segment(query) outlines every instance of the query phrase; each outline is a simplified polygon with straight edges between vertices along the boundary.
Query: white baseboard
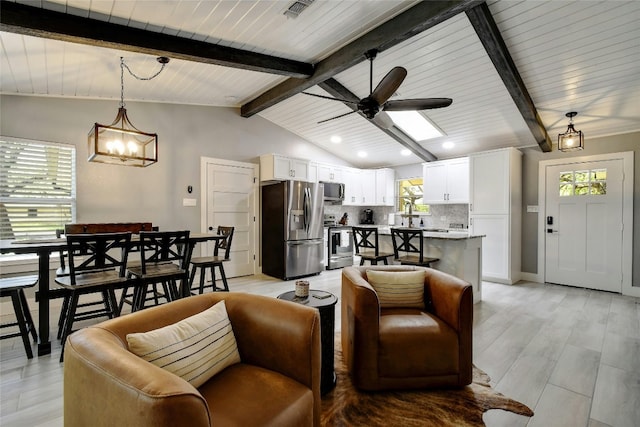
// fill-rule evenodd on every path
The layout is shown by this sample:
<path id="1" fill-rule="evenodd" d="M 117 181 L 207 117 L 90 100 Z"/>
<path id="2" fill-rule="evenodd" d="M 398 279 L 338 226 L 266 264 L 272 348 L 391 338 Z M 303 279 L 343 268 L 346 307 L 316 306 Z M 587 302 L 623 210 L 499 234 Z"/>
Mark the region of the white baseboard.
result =
<path id="1" fill-rule="evenodd" d="M 539 274 L 535 273 L 521 272 L 521 280 L 539 283 L 544 283 L 544 280 Z"/>

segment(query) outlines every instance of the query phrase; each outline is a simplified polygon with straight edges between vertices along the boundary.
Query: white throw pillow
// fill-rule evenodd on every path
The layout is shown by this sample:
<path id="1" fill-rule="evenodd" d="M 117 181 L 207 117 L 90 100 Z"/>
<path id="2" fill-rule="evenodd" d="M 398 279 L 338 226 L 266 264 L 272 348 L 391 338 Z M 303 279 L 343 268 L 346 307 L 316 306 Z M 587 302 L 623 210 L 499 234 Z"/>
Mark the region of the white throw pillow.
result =
<path id="1" fill-rule="evenodd" d="M 424 285 L 425 275 L 424 271 L 385 271 L 367 270 L 366 272 L 368 281 L 376 291 L 381 307 L 386 308 L 398 307 L 405 308 L 425 308 L 424 299 Z"/>
<path id="2" fill-rule="evenodd" d="M 184 319 L 174 324 L 144 333 L 133 333 L 126 336 L 127 341 L 130 351 L 147 361 L 171 372 L 181 377 L 197 388 L 223 369 L 233 364 L 241 362 L 234 334 L 226 310 L 225 302 L 221 301 L 205 311 Z"/>

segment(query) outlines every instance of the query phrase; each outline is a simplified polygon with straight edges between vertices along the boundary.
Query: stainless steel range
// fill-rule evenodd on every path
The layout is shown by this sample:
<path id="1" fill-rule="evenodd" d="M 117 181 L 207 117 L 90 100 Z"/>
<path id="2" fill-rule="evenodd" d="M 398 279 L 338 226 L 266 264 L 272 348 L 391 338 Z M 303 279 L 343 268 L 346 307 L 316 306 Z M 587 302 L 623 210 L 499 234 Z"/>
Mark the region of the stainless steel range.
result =
<path id="1" fill-rule="evenodd" d="M 351 226 L 334 226 L 328 226 L 328 257 L 327 268 L 328 270 L 340 268 L 353 265 L 353 238 Z"/>

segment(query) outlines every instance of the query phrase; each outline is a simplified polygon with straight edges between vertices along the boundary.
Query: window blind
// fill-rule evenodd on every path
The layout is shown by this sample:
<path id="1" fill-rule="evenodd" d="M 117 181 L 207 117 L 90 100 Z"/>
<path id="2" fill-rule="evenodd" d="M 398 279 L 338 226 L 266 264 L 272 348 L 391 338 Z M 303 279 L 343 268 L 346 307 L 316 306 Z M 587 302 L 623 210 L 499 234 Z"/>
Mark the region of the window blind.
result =
<path id="1" fill-rule="evenodd" d="M 65 223 L 73 222 L 75 215 L 75 146 L 0 137 L 0 239 L 25 239 L 54 237 L 57 229 L 63 229 Z"/>

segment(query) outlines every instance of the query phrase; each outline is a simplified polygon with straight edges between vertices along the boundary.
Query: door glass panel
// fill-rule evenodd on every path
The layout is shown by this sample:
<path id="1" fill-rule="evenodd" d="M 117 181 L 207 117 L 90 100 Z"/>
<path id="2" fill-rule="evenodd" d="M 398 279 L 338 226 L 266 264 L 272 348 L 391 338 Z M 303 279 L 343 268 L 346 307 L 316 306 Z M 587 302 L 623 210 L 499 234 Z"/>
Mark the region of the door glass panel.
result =
<path id="1" fill-rule="evenodd" d="M 593 169 L 591 170 L 571 171 L 561 172 L 559 175 L 559 195 L 562 197 L 588 195 L 606 195 L 606 189 L 607 169 Z"/>

